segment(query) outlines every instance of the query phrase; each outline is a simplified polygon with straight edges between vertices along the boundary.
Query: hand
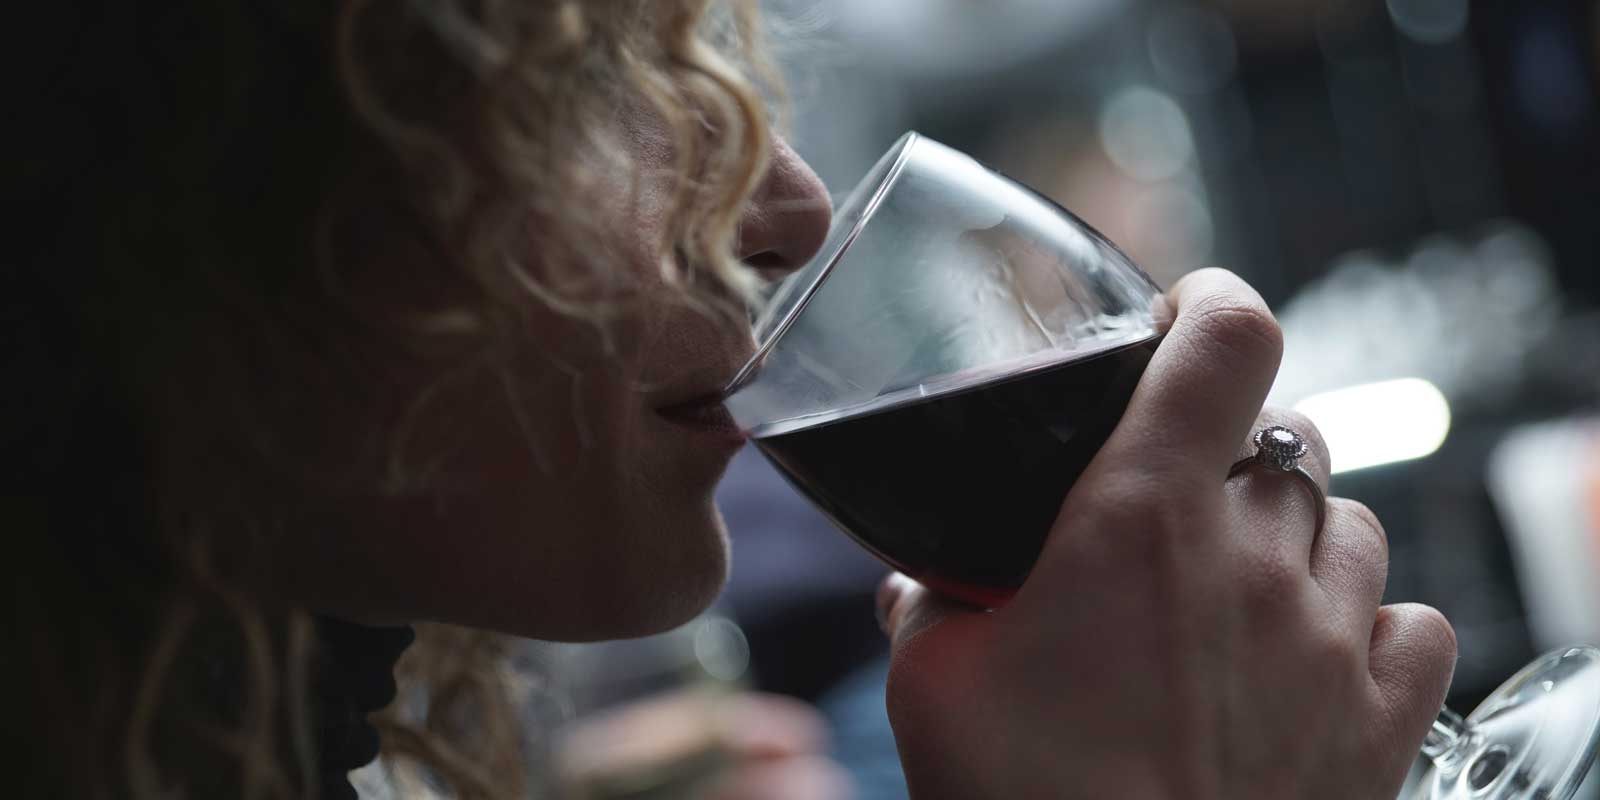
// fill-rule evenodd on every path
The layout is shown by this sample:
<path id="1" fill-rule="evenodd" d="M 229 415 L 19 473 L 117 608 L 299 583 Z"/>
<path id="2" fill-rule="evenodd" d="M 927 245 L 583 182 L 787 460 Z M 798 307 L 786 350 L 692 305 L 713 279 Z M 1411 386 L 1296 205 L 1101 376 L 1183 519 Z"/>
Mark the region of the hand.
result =
<path id="1" fill-rule="evenodd" d="M 650 798 L 691 797 L 709 800 L 846 800 L 854 794 L 847 773 L 826 757 L 827 739 L 824 720 L 810 705 L 777 695 L 748 692 L 730 695 L 689 688 L 638 701 L 596 717 L 583 720 L 564 736 L 558 759 L 567 796 L 596 800 L 616 796 L 638 797 L 647 787 Z"/>
<path id="2" fill-rule="evenodd" d="M 1388 545 L 1371 512 L 1351 500 L 1329 499 L 1325 530 L 1315 536 L 1312 501 L 1294 477 L 1253 469 L 1228 480 L 1229 465 L 1254 450 L 1247 438 L 1259 425 L 1281 423 L 1308 437 L 1313 451 L 1301 462 L 1326 487 L 1328 457 L 1309 422 L 1284 411 L 1257 417 L 1281 357 L 1281 332 L 1260 298 L 1232 274 L 1210 269 L 1187 276 L 1170 293 L 1177 317 L 1110 440 L 1069 493 L 1034 573 L 1010 603 L 989 614 L 953 606 L 902 576 L 891 576 L 878 599 L 894 644 L 887 703 L 908 780 L 917 798 L 1394 798 L 1446 693 L 1456 656 L 1453 630 L 1435 609 L 1413 605 L 1379 606 L 1386 579 Z"/>

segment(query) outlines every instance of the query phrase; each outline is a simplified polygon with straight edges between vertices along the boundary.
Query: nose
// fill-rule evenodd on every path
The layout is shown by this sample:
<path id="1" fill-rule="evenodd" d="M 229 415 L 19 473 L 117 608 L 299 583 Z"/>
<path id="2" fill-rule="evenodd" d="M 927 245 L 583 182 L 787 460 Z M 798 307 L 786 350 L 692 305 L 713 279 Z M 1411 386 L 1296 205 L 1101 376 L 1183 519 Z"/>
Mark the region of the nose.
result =
<path id="1" fill-rule="evenodd" d="M 831 201 L 822 181 L 804 160 L 781 137 L 775 139 L 768 170 L 740 221 L 736 252 L 741 261 L 756 269 L 769 279 L 797 269 L 809 261 L 820 248 L 827 234 L 831 220 Z"/>

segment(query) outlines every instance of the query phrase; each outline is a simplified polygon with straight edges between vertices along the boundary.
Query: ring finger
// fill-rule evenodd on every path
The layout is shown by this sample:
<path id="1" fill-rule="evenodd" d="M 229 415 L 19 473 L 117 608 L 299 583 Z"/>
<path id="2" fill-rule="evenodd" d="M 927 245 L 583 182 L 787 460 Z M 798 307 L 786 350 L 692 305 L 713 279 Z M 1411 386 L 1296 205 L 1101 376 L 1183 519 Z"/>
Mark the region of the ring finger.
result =
<path id="1" fill-rule="evenodd" d="M 1237 454 L 1241 467 L 1226 483 L 1229 505 L 1241 518 L 1234 529 L 1253 540 L 1242 543 L 1247 547 L 1262 552 L 1276 552 L 1298 564 L 1310 565 L 1321 525 L 1325 523 L 1325 500 L 1329 479 L 1329 456 L 1326 443 L 1314 424 L 1302 414 L 1286 409 L 1268 407 L 1261 412 L 1248 440 L 1241 445 Z M 1305 442 L 1306 452 L 1296 462 L 1309 476 L 1255 464 L 1243 465 L 1259 451 L 1254 439 L 1256 433 L 1281 426 L 1296 434 Z"/>
<path id="2" fill-rule="evenodd" d="M 1279 426 L 1297 433 L 1306 443 L 1306 454 L 1297 462 L 1311 477 L 1251 465 L 1229 481 L 1230 504 L 1241 517 L 1236 529 L 1256 538 L 1245 545 L 1304 569 L 1349 622 L 1355 632 L 1365 635 L 1370 629 L 1386 585 L 1388 556 L 1387 540 L 1381 525 L 1364 505 L 1341 498 L 1326 498 L 1330 460 L 1326 443 L 1315 425 L 1303 415 L 1283 409 L 1267 408 L 1260 414 L 1255 432 Z M 1253 440 L 1240 450 L 1242 460 L 1255 454 L 1257 447 Z M 1320 510 L 1325 518 L 1316 519 Z"/>

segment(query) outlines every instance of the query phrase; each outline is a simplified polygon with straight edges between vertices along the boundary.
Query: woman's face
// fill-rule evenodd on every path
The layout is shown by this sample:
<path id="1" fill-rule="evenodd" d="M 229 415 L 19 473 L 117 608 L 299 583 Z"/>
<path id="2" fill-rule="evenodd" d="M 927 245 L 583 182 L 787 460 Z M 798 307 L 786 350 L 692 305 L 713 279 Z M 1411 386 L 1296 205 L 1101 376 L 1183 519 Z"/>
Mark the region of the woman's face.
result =
<path id="1" fill-rule="evenodd" d="M 354 495 L 321 493 L 282 543 L 280 585 L 293 600 L 319 611 L 371 622 L 437 620 L 549 639 L 581 640 L 646 634 L 686 621 L 712 601 L 726 578 L 728 541 L 712 497 L 714 487 L 742 440 L 714 403 L 708 403 L 754 350 L 749 327 L 692 307 L 661 283 L 650 253 L 662 227 L 666 195 L 646 187 L 636 204 L 595 203 L 641 286 L 636 304 L 601 337 L 592 324 L 560 315 L 529 297 L 533 350 L 504 375 L 413 375 L 394 381 L 427 399 L 418 412 L 393 420 L 420 452 L 429 492 Z M 809 259 L 825 237 L 831 213 L 821 180 L 780 140 L 763 183 L 742 218 L 736 255 L 770 273 L 795 269 Z M 340 418 L 338 411 L 320 424 L 332 459 L 372 421 Z M 537 264 L 537 225 L 529 235 Z"/>

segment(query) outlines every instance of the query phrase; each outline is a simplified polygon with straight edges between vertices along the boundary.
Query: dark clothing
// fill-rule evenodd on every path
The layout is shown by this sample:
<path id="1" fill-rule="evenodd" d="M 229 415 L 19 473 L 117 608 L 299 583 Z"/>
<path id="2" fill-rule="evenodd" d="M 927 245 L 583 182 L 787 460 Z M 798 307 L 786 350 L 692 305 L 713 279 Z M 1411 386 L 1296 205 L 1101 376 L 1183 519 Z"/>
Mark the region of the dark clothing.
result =
<path id="1" fill-rule="evenodd" d="M 313 692 L 322 797 L 331 800 L 354 800 L 357 796 L 348 779 L 348 773 L 371 762 L 379 753 L 379 738 L 376 730 L 367 720 L 367 714 L 379 710 L 394 700 L 397 690 L 393 672 L 394 665 L 415 637 L 411 627 L 373 628 L 319 616 L 316 621 L 318 647 Z"/>

